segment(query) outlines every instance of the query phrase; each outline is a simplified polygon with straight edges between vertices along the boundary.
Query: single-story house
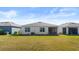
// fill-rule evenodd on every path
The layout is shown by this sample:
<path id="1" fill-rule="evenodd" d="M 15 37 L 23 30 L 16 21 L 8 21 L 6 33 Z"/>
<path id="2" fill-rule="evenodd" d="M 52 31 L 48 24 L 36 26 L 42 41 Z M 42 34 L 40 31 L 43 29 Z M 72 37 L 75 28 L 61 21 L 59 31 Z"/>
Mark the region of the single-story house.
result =
<path id="1" fill-rule="evenodd" d="M 21 27 L 21 26 L 16 24 L 12 22 L 0 22 L 0 29 L 4 31 L 5 33 L 14 34 L 15 32 L 19 32 Z"/>
<path id="2" fill-rule="evenodd" d="M 71 35 L 78 35 L 79 33 L 79 23 L 68 22 L 70 23 L 65 23 L 60 25 L 58 29 L 58 33 L 66 34 Z"/>
<path id="3" fill-rule="evenodd" d="M 17 33 L 20 32 L 20 34 L 25 35 L 55 35 L 64 34 L 68 35 L 66 34 L 71 35 L 79 35 L 79 23 L 75 23 L 71 22 L 62 24 L 58 26 L 58 25 L 51 24 L 42 22 L 38 22 L 24 25 L 22 27 L 19 25 L 12 22 L 0 22 L 0 32 L 2 29 L 5 33 L 14 34 L 16 31 Z"/>
<path id="4" fill-rule="evenodd" d="M 53 24 L 46 23 L 42 22 L 37 22 L 35 23 L 27 24 L 22 26 L 21 30 L 21 34 L 28 35 L 57 35 L 58 34 L 57 31 L 58 33 L 57 29 L 58 26 Z"/>

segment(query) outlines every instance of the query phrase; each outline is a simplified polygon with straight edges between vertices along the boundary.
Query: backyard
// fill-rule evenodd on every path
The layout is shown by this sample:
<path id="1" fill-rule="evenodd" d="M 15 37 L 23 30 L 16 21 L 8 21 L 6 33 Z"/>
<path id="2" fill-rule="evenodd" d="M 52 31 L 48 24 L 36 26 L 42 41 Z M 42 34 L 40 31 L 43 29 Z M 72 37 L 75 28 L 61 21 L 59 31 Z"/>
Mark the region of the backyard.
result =
<path id="1" fill-rule="evenodd" d="M 79 36 L 67 36 L 63 35 L 59 36 L 18 36 L 4 35 L 0 35 L 0 51 L 79 51 Z"/>

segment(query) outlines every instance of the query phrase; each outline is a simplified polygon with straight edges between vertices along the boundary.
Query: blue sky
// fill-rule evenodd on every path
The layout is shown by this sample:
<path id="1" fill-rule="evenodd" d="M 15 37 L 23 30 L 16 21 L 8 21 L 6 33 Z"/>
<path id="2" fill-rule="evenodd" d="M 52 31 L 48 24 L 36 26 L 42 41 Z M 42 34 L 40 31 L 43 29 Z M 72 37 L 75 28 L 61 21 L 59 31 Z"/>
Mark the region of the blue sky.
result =
<path id="1" fill-rule="evenodd" d="M 22 25 L 35 22 L 44 22 L 54 24 L 60 24 L 68 22 L 77 22 L 78 24 L 79 20 L 79 8 L 77 7 L 78 8 L 74 7 L 70 8 L 71 7 L 0 7 L 0 21 L 4 21 L 2 22 L 7 21 L 9 21 L 14 22 L 18 24 L 22 24 Z"/>

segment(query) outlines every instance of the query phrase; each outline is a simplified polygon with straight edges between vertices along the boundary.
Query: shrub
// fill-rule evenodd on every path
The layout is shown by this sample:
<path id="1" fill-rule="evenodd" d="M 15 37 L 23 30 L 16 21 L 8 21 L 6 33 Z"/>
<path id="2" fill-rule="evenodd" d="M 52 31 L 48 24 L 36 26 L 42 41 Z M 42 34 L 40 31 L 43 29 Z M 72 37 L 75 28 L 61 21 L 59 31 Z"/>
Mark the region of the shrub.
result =
<path id="1" fill-rule="evenodd" d="M 31 32 L 31 35 L 35 35 L 35 33 L 33 32 Z"/>
<path id="2" fill-rule="evenodd" d="M 16 31 L 12 34 L 14 35 L 17 35 L 18 33 Z"/>

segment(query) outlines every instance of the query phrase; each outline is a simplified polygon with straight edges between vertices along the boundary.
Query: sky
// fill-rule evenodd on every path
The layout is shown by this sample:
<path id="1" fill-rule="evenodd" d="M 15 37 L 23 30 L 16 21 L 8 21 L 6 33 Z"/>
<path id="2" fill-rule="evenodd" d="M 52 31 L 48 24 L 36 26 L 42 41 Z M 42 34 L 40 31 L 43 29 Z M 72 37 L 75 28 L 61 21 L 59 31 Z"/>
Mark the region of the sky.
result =
<path id="1" fill-rule="evenodd" d="M 56 25 L 62 24 L 68 22 L 75 22 L 79 23 L 79 8 L 77 7 L 0 7 L 0 22 L 6 22 L 4 21 L 14 22 L 18 24 L 23 25 L 36 22 L 44 22 L 54 24 L 58 24 Z"/>

